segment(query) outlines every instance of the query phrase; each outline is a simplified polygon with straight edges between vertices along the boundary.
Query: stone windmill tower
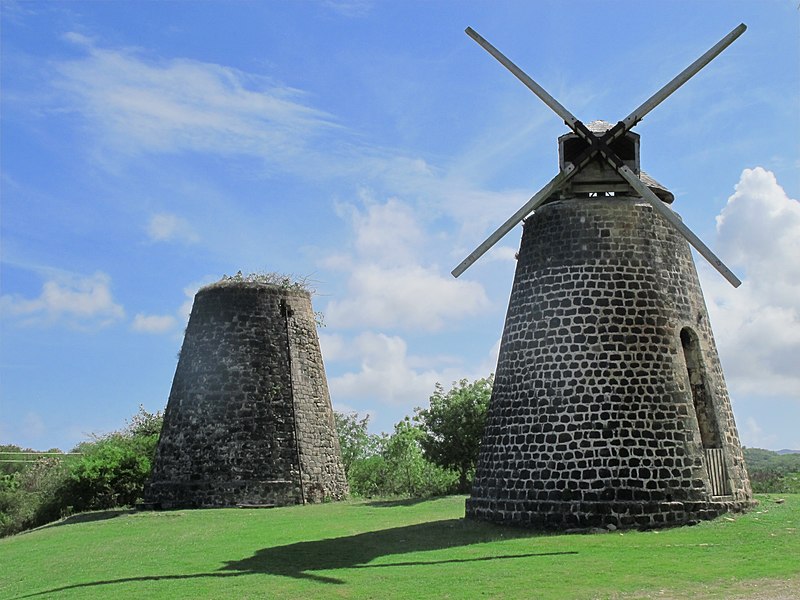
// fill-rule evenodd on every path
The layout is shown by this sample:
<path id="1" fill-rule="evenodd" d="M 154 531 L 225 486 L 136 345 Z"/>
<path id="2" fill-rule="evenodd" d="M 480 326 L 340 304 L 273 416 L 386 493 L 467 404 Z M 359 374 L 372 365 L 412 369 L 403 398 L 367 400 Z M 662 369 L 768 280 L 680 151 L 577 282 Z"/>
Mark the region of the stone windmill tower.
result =
<path id="1" fill-rule="evenodd" d="M 727 47 L 746 29 L 742 24 L 616 126 L 601 121 L 584 125 L 511 61 L 470 28 L 466 32 L 556 112 L 573 132 L 559 138 L 559 173 L 452 272 L 457 277 L 520 221 L 525 225 L 502 340 L 488 417 L 471 495 L 466 504 L 467 517 L 536 527 L 577 528 L 597 526 L 646 527 L 691 523 L 730 510 L 743 510 L 752 505 L 752 494 L 729 400 L 689 243 L 736 287 L 741 283 L 669 208 L 674 196 L 640 170 L 639 137 L 629 129 Z"/>
<path id="2" fill-rule="evenodd" d="M 301 286 L 282 281 L 271 283 L 269 278 L 235 276 L 200 289 L 195 298 L 166 410 L 150 483 L 145 492 L 145 505 L 163 508 L 188 507 L 217 507 L 243 505 L 274 506 L 342 499 L 348 492 L 310 297 Z"/>

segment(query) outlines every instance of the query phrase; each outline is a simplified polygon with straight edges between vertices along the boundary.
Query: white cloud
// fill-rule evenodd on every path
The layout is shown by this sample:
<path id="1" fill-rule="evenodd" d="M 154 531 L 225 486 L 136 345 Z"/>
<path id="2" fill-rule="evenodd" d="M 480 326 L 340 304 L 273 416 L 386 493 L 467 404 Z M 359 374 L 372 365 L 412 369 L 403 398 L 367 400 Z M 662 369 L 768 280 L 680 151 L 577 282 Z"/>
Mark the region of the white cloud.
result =
<path id="1" fill-rule="evenodd" d="M 193 243 L 198 241 L 199 237 L 186 220 L 176 215 L 167 213 L 158 213 L 153 215 L 148 223 L 147 230 L 148 235 L 152 241 L 180 241 L 188 243 Z"/>
<path id="2" fill-rule="evenodd" d="M 753 417 L 749 417 L 745 420 L 744 425 L 741 429 L 741 439 L 742 445 L 749 447 L 762 448 L 773 448 L 778 436 L 765 434 L 764 430 Z"/>
<path id="3" fill-rule="evenodd" d="M 518 250 L 516 248 L 508 246 L 495 246 L 485 254 L 482 258 L 484 261 L 495 262 L 503 262 L 516 263 Z"/>
<path id="4" fill-rule="evenodd" d="M 360 357 L 360 366 L 358 372 L 350 372 L 330 379 L 331 397 L 347 399 L 370 400 L 385 404 L 398 405 L 412 408 L 425 402 L 432 392 L 436 382 L 441 380 L 442 374 L 433 370 L 417 371 L 410 367 L 406 342 L 400 337 L 371 332 L 364 332 L 351 341 L 351 353 Z"/>
<path id="5" fill-rule="evenodd" d="M 375 202 L 366 190 L 362 190 L 359 194 L 366 207 L 363 212 L 351 204 L 341 204 L 336 207 L 340 216 L 349 218 L 355 233 L 355 249 L 362 256 L 369 257 L 371 261 L 383 264 L 402 264 L 410 262 L 424 240 L 423 234 L 414 212 L 409 205 L 393 198 L 382 204 Z"/>
<path id="6" fill-rule="evenodd" d="M 800 355 L 800 202 L 788 197 L 771 172 L 758 168 L 744 170 L 734 193 L 717 219 L 720 253 L 744 272 L 744 282 L 740 288 L 734 289 L 701 262 L 699 269 L 718 347 L 728 381 L 733 393 L 763 396 L 787 396 L 800 400 L 800 371 L 797 366 Z"/>
<path id="7" fill-rule="evenodd" d="M 353 356 L 351 352 L 352 348 L 341 335 L 319 333 L 318 337 L 323 358 L 325 364 L 344 360 Z"/>
<path id="8" fill-rule="evenodd" d="M 460 357 L 416 355 L 409 353 L 407 342 L 402 337 L 367 331 L 348 339 L 338 335 L 321 337 L 326 365 L 340 361 L 353 363 L 351 369 L 339 375 L 329 377 L 329 386 L 332 400 L 336 406 L 371 414 L 375 417 L 373 425 L 387 432 L 395 422 L 410 414 L 414 408 L 426 405 L 438 381 L 446 386 L 465 377 L 470 380 L 485 377 L 494 370 L 499 342 L 487 354 L 487 359 L 474 371 L 464 368 Z"/>
<path id="9" fill-rule="evenodd" d="M 457 280 L 440 274 L 433 269 L 415 265 L 391 268 L 385 268 L 372 264 L 362 264 L 355 267 L 350 275 L 348 283 L 349 292 L 346 298 L 330 301 L 325 312 L 327 322 L 334 327 L 362 327 L 411 328 L 432 331 L 441 329 L 446 321 L 471 316 L 487 308 L 489 303 L 482 286 L 476 282 Z"/>
<path id="10" fill-rule="evenodd" d="M 349 272 L 346 296 L 340 299 L 332 299 L 325 308 L 326 321 L 331 327 L 398 328 L 411 328 L 431 331 L 441 329 L 447 321 L 474 315 L 489 307 L 489 302 L 482 286 L 476 282 L 455 279 L 433 267 L 421 265 L 426 245 L 420 218 L 409 205 L 393 197 L 384 203 L 376 203 L 362 192 L 363 209 L 351 204 L 339 205 L 339 215 L 350 219 L 354 237 L 352 255 L 330 257 L 326 262 L 329 267 L 337 266 Z"/>
<path id="11" fill-rule="evenodd" d="M 202 151 L 223 154 L 255 155 L 283 163 L 291 159 L 312 135 L 333 125 L 329 115 L 302 104 L 300 92 L 224 66 L 185 59 L 163 61 L 147 60 L 132 50 L 113 50 L 98 48 L 89 38 L 73 33 L 64 37 L 87 51 L 85 57 L 57 65 L 56 87 L 68 93 L 72 101 L 71 108 L 91 121 L 93 131 L 103 134 L 105 145 L 128 153 Z"/>
<path id="12" fill-rule="evenodd" d="M 781 306 L 792 305 L 796 308 L 800 286 L 800 201 L 789 198 L 772 173 L 760 167 L 744 170 L 733 194 L 717 219 L 717 229 L 721 251 L 735 263 L 744 267 L 762 299 L 774 302 Z"/>
<path id="13" fill-rule="evenodd" d="M 135 315 L 131 328 L 135 331 L 145 333 L 152 333 L 156 334 L 168 332 L 174 329 L 177 323 L 177 319 L 171 315 L 147 315 L 140 313 Z"/>
<path id="14" fill-rule="evenodd" d="M 25 324 L 50 324 L 61 321 L 77 326 L 104 326 L 124 317 L 124 310 L 122 306 L 114 302 L 110 286 L 111 281 L 108 275 L 98 272 L 91 276 L 85 277 L 70 275 L 60 275 L 44 283 L 39 297 L 34 299 L 25 299 L 17 295 L 5 295 L 0 298 L 0 307 L 9 314 L 21 318 Z"/>

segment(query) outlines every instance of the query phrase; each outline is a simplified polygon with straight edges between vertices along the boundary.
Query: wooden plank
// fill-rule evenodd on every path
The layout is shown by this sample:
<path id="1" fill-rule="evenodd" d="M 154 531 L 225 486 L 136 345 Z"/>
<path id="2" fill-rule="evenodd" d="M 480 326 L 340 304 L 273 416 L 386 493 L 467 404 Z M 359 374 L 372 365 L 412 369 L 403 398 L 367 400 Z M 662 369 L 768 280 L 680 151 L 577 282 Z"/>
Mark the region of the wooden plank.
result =
<path id="1" fill-rule="evenodd" d="M 724 454 L 722 448 L 707 448 L 705 451 L 705 460 L 706 468 L 711 486 L 713 496 L 726 496 L 731 494 L 724 458 Z"/>

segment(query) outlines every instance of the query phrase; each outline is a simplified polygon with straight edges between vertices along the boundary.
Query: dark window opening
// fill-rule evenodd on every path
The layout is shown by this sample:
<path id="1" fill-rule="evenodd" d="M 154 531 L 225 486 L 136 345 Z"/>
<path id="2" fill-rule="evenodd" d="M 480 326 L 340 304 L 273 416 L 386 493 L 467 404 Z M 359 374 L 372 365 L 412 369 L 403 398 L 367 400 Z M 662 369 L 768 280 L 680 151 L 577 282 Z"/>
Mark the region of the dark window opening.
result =
<path id="1" fill-rule="evenodd" d="M 623 161 L 635 161 L 636 146 L 634 140 L 624 136 L 613 141 L 610 146 L 613 152 Z M 564 140 L 563 149 L 565 162 L 574 162 L 578 155 L 589 147 L 587 143 L 581 138 L 575 137 Z"/>

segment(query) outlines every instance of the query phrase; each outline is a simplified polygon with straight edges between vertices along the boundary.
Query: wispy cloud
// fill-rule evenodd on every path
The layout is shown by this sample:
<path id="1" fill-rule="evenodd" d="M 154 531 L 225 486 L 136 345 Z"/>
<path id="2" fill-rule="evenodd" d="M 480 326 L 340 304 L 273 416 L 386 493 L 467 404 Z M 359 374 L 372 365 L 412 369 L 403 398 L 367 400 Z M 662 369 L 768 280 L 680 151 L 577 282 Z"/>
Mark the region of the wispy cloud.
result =
<path id="1" fill-rule="evenodd" d="M 323 6 L 338 14 L 349 18 L 364 17 L 370 13 L 374 4 L 373 0 L 323 0 Z"/>
<path id="2" fill-rule="evenodd" d="M 24 324 L 50 325 L 60 323 L 81 327 L 105 326 L 123 318 L 125 314 L 123 307 L 115 302 L 111 290 L 111 280 L 108 275 L 98 272 L 91 276 L 61 275 L 47 281 L 43 285 L 41 294 L 37 298 L 27 299 L 17 295 L 3 295 L 0 299 L 0 308 L 9 315 L 18 319 Z"/>
<path id="3" fill-rule="evenodd" d="M 152 214 L 147 226 L 147 234 L 152 241 L 161 242 L 169 242 L 178 241 L 186 243 L 194 243 L 199 240 L 199 236 L 185 219 L 173 214 L 165 213 Z"/>
<path id="4" fill-rule="evenodd" d="M 177 321 L 176 317 L 169 315 L 146 315 L 142 313 L 135 314 L 131 327 L 135 332 L 159 334 L 171 331 L 175 328 Z"/>
<path id="5" fill-rule="evenodd" d="M 185 59 L 159 60 L 149 59 L 133 49 L 107 49 L 96 46 L 93 41 L 79 34 L 71 33 L 64 37 L 85 49 L 85 57 L 57 64 L 55 86 L 67 95 L 70 109 L 83 116 L 102 137 L 98 140 L 105 148 L 132 154 L 144 153 L 209 152 L 216 154 L 257 156 L 276 163 L 285 163 L 291 160 L 316 133 L 336 127 L 331 116 L 306 104 L 300 91 L 224 66 Z"/>

